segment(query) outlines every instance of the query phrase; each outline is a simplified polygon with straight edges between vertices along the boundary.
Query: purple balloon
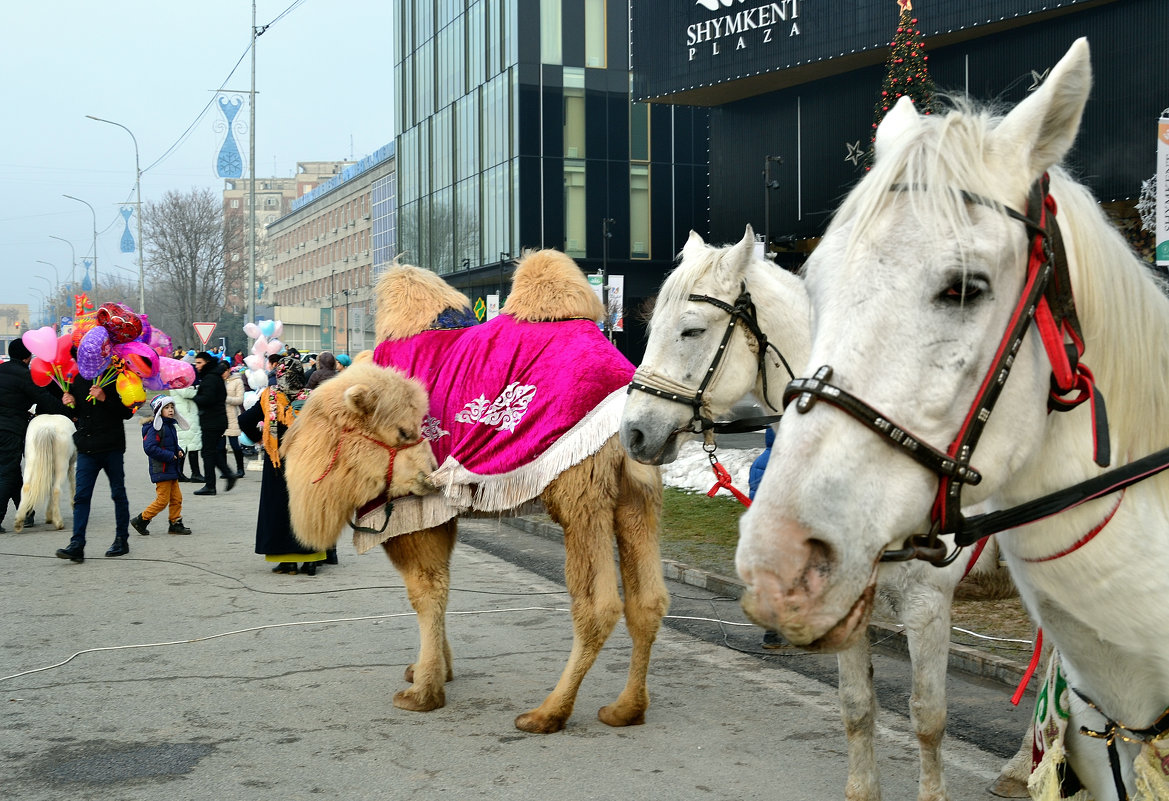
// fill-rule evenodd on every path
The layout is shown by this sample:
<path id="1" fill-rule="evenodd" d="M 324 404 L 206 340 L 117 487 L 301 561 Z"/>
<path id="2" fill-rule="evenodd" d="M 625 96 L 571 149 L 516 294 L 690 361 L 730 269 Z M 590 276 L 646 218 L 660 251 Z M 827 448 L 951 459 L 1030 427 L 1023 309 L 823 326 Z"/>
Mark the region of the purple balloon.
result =
<path id="1" fill-rule="evenodd" d="M 195 379 L 195 370 L 192 364 L 167 357 L 159 357 L 159 377 L 167 389 L 174 389 L 187 387 L 193 384 Z"/>
<path id="2" fill-rule="evenodd" d="M 148 343 L 161 357 L 174 352 L 172 338 L 160 329 L 152 327 L 150 339 Z"/>
<path id="3" fill-rule="evenodd" d="M 142 379 L 143 387 L 148 390 L 157 391 L 164 391 L 168 389 L 168 387 L 161 377 L 161 373 L 156 373 L 155 375 Z"/>
<path id="4" fill-rule="evenodd" d="M 112 353 L 108 330 L 99 325 L 93 328 L 82 337 L 78 345 L 76 359 L 80 375 L 87 379 L 91 380 L 99 376 L 110 365 Z"/>

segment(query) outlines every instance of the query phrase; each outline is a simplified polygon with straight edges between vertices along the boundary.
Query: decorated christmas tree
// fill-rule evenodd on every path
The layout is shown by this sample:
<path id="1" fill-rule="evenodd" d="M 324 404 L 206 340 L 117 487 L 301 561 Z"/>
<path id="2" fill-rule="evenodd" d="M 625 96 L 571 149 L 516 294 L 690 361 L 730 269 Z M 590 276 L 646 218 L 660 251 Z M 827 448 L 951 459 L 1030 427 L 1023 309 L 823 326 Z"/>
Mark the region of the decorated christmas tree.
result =
<path id="1" fill-rule="evenodd" d="M 912 0 L 897 0 L 900 10 L 899 21 L 895 36 L 890 44 L 891 50 L 886 66 L 886 74 L 875 108 L 869 149 L 866 154 L 865 165 L 866 170 L 871 168 L 873 157 L 872 142 L 875 138 L 876 130 L 885 115 L 902 95 L 909 96 L 920 113 L 930 114 L 933 109 L 934 85 L 928 71 L 924 40 L 920 31 L 917 27 L 918 19 L 912 16 Z"/>

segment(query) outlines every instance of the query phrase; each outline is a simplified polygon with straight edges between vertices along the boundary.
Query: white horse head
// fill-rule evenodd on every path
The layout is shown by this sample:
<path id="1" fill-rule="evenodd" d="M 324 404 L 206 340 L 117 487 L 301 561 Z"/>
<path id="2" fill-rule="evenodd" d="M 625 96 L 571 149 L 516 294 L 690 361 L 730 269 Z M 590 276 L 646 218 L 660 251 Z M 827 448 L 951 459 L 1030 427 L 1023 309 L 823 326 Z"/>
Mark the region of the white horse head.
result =
<path id="1" fill-rule="evenodd" d="M 775 351 L 767 348 L 762 356 L 766 369 L 760 370 L 760 344 L 743 319 L 727 311 L 748 293 L 760 331 L 794 370 L 801 370 L 807 362 L 809 331 L 808 300 L 801 280 L 774 264 L 755 256 L 753 229 L 748 225 L 741 241 L 721 248 L 706 244 L 693 230 L 681 253 L 680 263 L 664 282 L 655 305 L 645 354 L 633 384 L 646 386 L 650 391 L 634 389 L 627 400 L 620 429 L 621 441 L 636 460 L 653 465 L 673 462 L 683 441 L 694 435 L 692 427 L 697 405 L 707 420 L 726 415 L 735 403 L 752 391 L 769 413 L 777 413 L 783 387 L 790 378 Z M 720 357 L 719 351 L 730 324 L 736 325 Z M 693 401 L 701 386 L 701 399 Z"/>
<path id="2" fill-rule="evenodd" d="M 1026 276 L 1031 235 L 1007 210 L 1027 210 L 1028 191 L 1049 170 L 1085 344 L 1084 361 L 1094 369 L 1097 389 L 1108 399 L 1112 450 L 1123 463 L 1169 445 L 1169 303 L 1087 193 L 1056 167 L 1073 143 L 1092 81 L 1087 42 L 1079 39 L 1052 71 L 1044 85 L 1000 120 L 965 104 L 945 115 L 919 116 L 903 98 L 878 128 L 874 169 L 848 196 L 805 271 L 815 320 L 810 366 L 831 365 L 831 383 L 875 408 L 901 429 L 943 452 L 962 428 L 1017 306 Z M 878 562 L 884 552 L 929 529 L 939 476 L 828 402 L 813 402 L 805 413 L 787 413 L 754 505 L 743 518 L 736 566 L 749 587 L 743 604 L 753 618 L 807 647 L 837 649 L 861 635 L 872 604 Z M 1150 725 L 1169 705 L 1169 634 L 1164 617 L 1140 608 L 1138 598 L 1161 597 L 1169 582 L 1169 490 L 1164 476 L 1130 487 L 1101 544 L 1052 560 L 1115 509 L 1112 495 L 1004 535 L 1000 542 L 1026 605 L 1063 655 L 1069 681 L 1113 717 L 1137 728 Z M 1034 329 L 1013 358 L 1013 367 L 970 461 L 983 477 L 961 497 L 966 504 L 989 500 L 1000 507 L 1013 506 L 1096 475 L 1088 403 L 1069 413 L 1047 414 L 1052 365 Z M 1069 757 L 1095 798 L 1115 796 L 1106 761 L 1082 758 L 1093 742 L 1078 736 L 1068 743 Z"/>

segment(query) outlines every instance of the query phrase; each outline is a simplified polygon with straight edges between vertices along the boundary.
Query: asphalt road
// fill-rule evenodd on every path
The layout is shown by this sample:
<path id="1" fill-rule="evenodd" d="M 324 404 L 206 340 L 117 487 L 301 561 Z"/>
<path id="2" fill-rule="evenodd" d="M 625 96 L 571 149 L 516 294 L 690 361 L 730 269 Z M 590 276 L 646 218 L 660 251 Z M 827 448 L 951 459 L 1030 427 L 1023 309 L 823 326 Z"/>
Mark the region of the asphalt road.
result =
<path id="1" fill-rule="evenodd" d="M 559 545 L 495 521 L 466 521 L 454 558 L 449 630 L 456 661 L 445 708 L 425 715 L 396 710 L 389 701 L 417 647 L 416 624 L 397 575 L 379 551 L 358 556 L 344 537 L 339 566 L 322 568 L 316 577 L 275 575 L 251 547 L 260 479 L 251 471 L 232 493 L 184 500 L 184 520 L 196 532 L 189 537 L 132 534 L 130 555 L 112 560 L 101 556 L 112 537 L 113 510 L 100 480 L 84 565 L 53 558 L 69 536 L 42 526 L 0 536 L 2 603 L 0 646 L 0 797 L 31 801 L 99 799 L 539 799 L 818 799 L 844 796 L 845 744 L 836 702 L 833 658 L 783 652 L 762 656 L 757 628 L 745 626 L 736 606 L 689 586 L 672 584 L 672 614 L 655 647 L 649 684 L 653 702 L 645 726 L 614 730 L 596 720 L 596 710 L 616 697 L 624 681 L 630 643 L 621 625 L 587 678 L 566 731 L 552 735 L 528 735 L 513 728 L 513 717 L 538 703 L 556 681 L 572 642 Z M 987 799 L 984 789 L 1016 745 L 1026 714 L 1009 708 L 1003 687 L 951 678 L 952 725 L 945 751 L 952 799 Z M 916 797 L 916 743 L 905 714 L 906 670 L 901 659 L 879 655 L 876 670 L 882 698 L 878 753 L 886 799 Z M 140 449 L 126 454 L 132 514 L 154 497 Z"/>

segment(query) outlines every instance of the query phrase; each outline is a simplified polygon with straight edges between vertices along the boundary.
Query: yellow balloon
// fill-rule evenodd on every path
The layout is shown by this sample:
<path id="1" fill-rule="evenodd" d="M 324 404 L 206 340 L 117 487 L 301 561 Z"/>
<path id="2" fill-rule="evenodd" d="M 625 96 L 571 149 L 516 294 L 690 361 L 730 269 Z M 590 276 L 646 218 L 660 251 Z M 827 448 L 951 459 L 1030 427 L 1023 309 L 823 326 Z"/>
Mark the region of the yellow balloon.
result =
<path id="1" fill-rule="evenodd" d="M 146 394 L 140 377 L 130 372 L 121 372 L 117 377 L 115 384 L 120 397 L 124 405 L 131 406 L 145 402 Z"/>

